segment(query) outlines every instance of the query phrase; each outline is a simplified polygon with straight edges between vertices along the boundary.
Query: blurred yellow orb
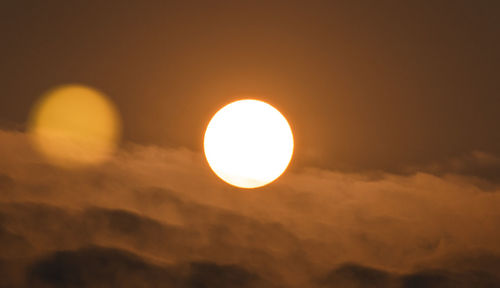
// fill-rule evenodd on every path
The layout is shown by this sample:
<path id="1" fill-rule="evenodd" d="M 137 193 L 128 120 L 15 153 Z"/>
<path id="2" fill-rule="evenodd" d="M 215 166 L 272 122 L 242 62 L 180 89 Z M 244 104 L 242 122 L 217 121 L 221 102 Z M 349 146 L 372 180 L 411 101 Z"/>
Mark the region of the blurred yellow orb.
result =
<path id="1" fill-rule="evenodd" d="M 216 113 L 209 123 L 204 136 L 204 145 L 205 155 L 209 165 L 216 175 L 229 184 L 242 188 L 254 188 L 266 185 L 278 178 L 286 169 L 292 157 L 294 144 L 291 128 L 284 116 L 276 109 L 263 101 L 248 99 L 236 101 L 225 106 Z"/>
<path id="2" fill-rule="evenodd" d="M 99 164 L 109 158 L 115 149 L 121 134 L 121 122 L 117 111 L 112 103 L 100 92 L 89 87 L 78 85 L 66 85 L 57 87 L 44 95 L 35 106 L 31 113 L 28 125 L 28 129 L 38 150 L 52 163 L 59 166 L 69 168 L 78 166 Z"/>

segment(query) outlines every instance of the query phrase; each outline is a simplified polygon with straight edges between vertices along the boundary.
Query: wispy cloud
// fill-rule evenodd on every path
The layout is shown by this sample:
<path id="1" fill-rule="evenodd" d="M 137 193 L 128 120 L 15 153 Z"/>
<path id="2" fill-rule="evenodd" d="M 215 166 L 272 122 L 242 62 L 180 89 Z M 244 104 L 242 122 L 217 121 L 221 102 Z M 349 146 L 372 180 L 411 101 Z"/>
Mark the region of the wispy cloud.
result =
<path id="1" fill-rule="evenodd" d="M 447 287 L 455 283 L 499 283 L 497 266 L 500 238 L 500 191 L 494 185 L 485 189 L 463 173 L 452 169 L 438 176 L 418 171 L 410 175 L 381 174 L 376 177 L 310 168 L 288 172 L 276 182 L 262 189 L 244 190 L 233 188 L 218 180 L 210 171 L 201 154 L 190 150 L 126 144 L 107 164 L 75 170 L 66 170 L 51 166 L 33 150 L 26 134 L 3 131 L 0 135 L 0 214 L 1 274 L 10 276 L 4 282 L 6 286 L 55 287 L 101 287 L 105 284 L 126 287 L 138 282 L 148 287 L 156 287 L 168 282 L 171 287 L 200 287 L 198 283 L 205 283 L 206 287 L 307 287 L 335 285 L 342 287 L 365 287 L 364 282 L 381 283 L 378 287 L 423 287 L 432 282 L 433 287 Z M 456 268 L 459 261 L 447 261 L 457 255 L 462 259 L 473 257 L 476 261 L 473 266 Z M 496 157 L 475 152 L 474 160 L 490 163 Z M 97 269 L 103 261 L 116 269 Z M 479 280 L 469 271 L 479 271 L 484 277 Z"/>

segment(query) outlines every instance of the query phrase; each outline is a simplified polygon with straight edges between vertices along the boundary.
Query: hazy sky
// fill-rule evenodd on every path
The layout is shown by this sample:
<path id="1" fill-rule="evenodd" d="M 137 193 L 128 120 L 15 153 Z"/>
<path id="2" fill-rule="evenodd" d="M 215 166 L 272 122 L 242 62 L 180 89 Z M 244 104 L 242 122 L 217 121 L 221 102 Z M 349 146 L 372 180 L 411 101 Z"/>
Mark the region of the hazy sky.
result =
<path id="1" fill-rule="evenodd" d="M 500 1 L 28 1 L 0 0 L 0 275 L 0 287 L 106 287 L 247 288 L 476 287 L 500 287 L 500 72 Z M 263 99 L 279 109 L 288 119 L 295 135 L 295 153 L 290 168 L 275 182 L 258 190 L 241 190 L 223 183 L 210 170 L 202 152 L 203 134 L 210 117 L 226 103 L 245 97 Z M 39 97 L 52 87 L 75 82 L 103 91 L 115 104 L 123 123 L 123 138 L 114 155 L 101 164 L 69 170 L 55 166 L 37 152 L 26 130 L 28 115 Z"/>
<path id="2" fill-rule="evenodd" d="M 354 171 L 377 169 L 398 171 L 402 168 L 421 167 L 477 151 L 500 154 L 499 112 L 500 22 L 498 1 L 404 1 L 135 1 L 82 1 L 78 3 L 25 1 L 2 1 L 0 32 L 2 36 L 0 76 L 3 80 L 0 107 L 1 122 L 4 126 L 22 128 L 32 105 L 43 92 L 57 85 L 71 83 L 85 84 L 103 91 L 116 103 L 123 118 L 126 141 L 172 147 L 183 146 L 200 151 L 204 129 L 212 114 L 226 103 L 246 95 L 269 101 L 285 114 L 293 126 L 297 143 L 295 163 Z"/>

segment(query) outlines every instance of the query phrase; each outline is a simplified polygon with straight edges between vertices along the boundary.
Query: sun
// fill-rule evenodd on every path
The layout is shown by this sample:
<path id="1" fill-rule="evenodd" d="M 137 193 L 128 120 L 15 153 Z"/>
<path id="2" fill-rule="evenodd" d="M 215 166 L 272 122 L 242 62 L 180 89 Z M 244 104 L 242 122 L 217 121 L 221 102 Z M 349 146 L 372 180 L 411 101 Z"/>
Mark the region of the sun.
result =
<path id="1" fill-rule="evenodd" d="M 274 107 L 262 101 L 250 99 L 234 101 L 220 109 L 213 117 L 207 127 L 204 138 L 204 149 L 207 162 L 216 175 L 229 184 L 242 188 L 254 188 L 263 186 L 275 180 L 285 171 L 291 160 L 294 146 L 293 134 L 290 126 L 285 117 Z"/>

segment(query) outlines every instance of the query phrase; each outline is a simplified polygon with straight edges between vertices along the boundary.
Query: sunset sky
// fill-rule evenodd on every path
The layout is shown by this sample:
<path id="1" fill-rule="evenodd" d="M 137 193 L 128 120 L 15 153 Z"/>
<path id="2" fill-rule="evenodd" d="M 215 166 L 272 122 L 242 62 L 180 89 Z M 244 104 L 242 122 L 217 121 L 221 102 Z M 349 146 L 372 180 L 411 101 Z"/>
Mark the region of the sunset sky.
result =
<path id="1" fill-rule="evenodd" d="M 0 287 L 177 287 L 181 288 L 278 287 L 344 288 L 375 287 L 500 287 L 500 1 L 37 1 L 1 1 L 0 6 L 0 240 Z M 294 144 L 292 161 L 282 176 L 268 185 L 253 189 L 239 189 L 217 178 L 204 156 L 204 134 L 211 117 L 227 103 L 250 98 L 265 101 L 281 112 L 292 128 Z M 73 93 L 96 93 L 93 104 L 79 104 L 71 109 L 65 101 L 50 107 L 87 125 L 84 137 L 97 133 L 101 137 L 77 148 L 40 141 L 45 125 L 72 125 L 43 114 L 44 101 L 64 87 L 83 89 Z"/>

